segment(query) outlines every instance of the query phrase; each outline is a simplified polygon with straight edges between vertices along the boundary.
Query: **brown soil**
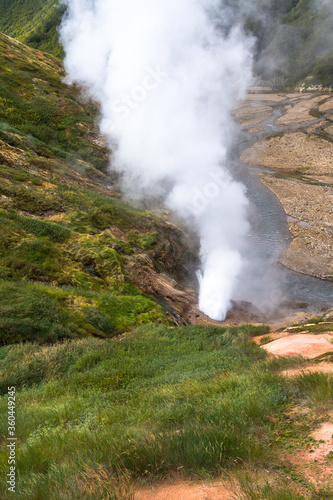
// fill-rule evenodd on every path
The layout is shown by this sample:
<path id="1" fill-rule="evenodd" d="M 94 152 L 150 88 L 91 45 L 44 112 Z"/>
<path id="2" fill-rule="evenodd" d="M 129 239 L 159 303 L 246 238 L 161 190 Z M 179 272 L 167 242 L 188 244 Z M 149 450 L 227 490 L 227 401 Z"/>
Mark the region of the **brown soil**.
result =
<path id="1" fill-rule="evenodd" d="M 247 130 L 248 133 L 251 134 L 256 134 L 263 131 L 264 129 L 264 127 L 262 126 L 256 126 L 258 127 L 254 127 Z"/>
<path id="2" fill-rule="evenodd" d="M 266 101 L 271 102 L 277 102 L 282 101 L 286 99 L 286 95 L 284 94 L 274 94 L 269 93 L 265 94 L 248 94 L 246 98 L 246 101 L 252 101 L 261 103 Z M 299 94 L 296 95 L 299 96 Z"/>
<path id="3" fill-rule="evenodd" d="M 208 482 L 195 482 L 190 481 L 186 482 L 181 481 L 177 481 L 173 484 L 162 484 L 143 488 L 136 490 L 135 500 L 232 500 L 234 497 L 234 493 L 227 488 L 220 481 Z"/>
<path id="4" fill-rule="evenodd" d="M 236 117 L 240 124 L 244 127 L 254 126 L 255 125 L 270 117 L 273 111 L 273 107 L 262 104 L 257 104 L 255 105 L 251 102 L 244 102 L 239 108 L 236 113 Z"/>
<path id="5" fill-rule="evenodd" d="M 331 96 L 326 102 L 319 106 L 319 110 L 320 112 L 333 111 L 333 99 Z"/>
<path id="6" fill-rule="evenodd" d="M 333 482 L 333 463 L 332 459 L 333 443 L 333 423 L 332 421 L 324 423 L 318 428 L 311 433 L 311 437 L 316 441 L 310 450 L 302 450 L 291 454 L 287 454 L 286 457 L 298 473 L 302 475 L 316 487 L 320 487 L 322 491 L 326 487 L 331 487 Z"/>
<path id="7" fill-rule="evenodd" d="M 283 202 L 284 207 L 287 214 L 297 220 L 302 221 L 315 228 L 317 227 L 329 231 L 333 231 L 333 190 L 326 186 L 315 186 L 300 182 L 296 180 L 275 179 L 274 177 L 264 176 L 263 183 L 274 192 L 279 194 Z"/>
<path id="8" fill-rule="evenodd" d="M 332 460 L 333 444 L 333 420 L 332 415 L 326 413 L 327 422 L 321 424 L 309 435 L 313 440 L 310 447 L 304 447 L 291 453 L 283 451 L 281 457 L 288 467 L 292 467 L 293 471 L 307 482 L 313 485 L 316 490 L 322 491 L 331 488 L 333 480 L 333 464 Z M 291 326 L 287 329 L 270 335 L 271 342 L 263 346 L 265 350 L 275 356 L 295 356 L 300 355 L 309 359 L 320 357 L 324 354 L 333 352 L 333 333 L 313 335 L 307 333 L 301 334 L 291 334 L 290 331 L 294 328 L 300 328 L 297 326 Z M 319 372 L 329 374 L 333 374 L 333 363 L 323 361 L 316 363 L 309 364 L 299 367 L 285 370 L 281 373 L 286 376 L 295 376 L 304 373 L 308 373 Z M 292 410 L 293 414 L 309 413 L 309 408 L 297 407 Z M 330 310 L 323 319 L 326 320 L 331 318 L 332 313 Z M 313 325 L 311 323 L 304 325 L 309 327 Z M 257 343 L 260 343 L 260 338 L 256 338 Z"/>
<path id="9" fill-rule="evenodd" d="M 289 217 L 288 225 L 290 231 L 294 238 L 290 246 L 281 256 L 280 262 L 287 267 L 296 271 L 322 278 L 333 277 L 333 189 L 326 186 L 313 186 L 292 180 L 278 179 L 268 176 L 262 176 L 261 180 L 273 193 L 277 195 Z"/>

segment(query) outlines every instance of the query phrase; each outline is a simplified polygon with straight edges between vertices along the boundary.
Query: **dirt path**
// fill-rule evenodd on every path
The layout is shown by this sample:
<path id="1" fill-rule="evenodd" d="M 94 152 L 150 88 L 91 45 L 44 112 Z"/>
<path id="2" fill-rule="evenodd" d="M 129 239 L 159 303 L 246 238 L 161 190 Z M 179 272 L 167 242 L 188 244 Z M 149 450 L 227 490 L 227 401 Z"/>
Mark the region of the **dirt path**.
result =
<path id="1" fill-rule="evenodd" d="M 319 488 L 323 492 L 326 488 L 330 488 L 333 483 L 333 463 L 332 459 L 333 453 L 333 420 L 331 419 L 330 421 L 322 423 L 318 428 L 311 432 L 310 437 L 314 440 L 311 449 L 299 451 L 295 453 L 288 453 L 285 458 L 293 465 L 295 471 L 300 475 L 307 479 L 314 487 Z"/>
<path id="2" fill-rule="evenodd" d="M 231 491 L 220 482 L 219 481 L 211 482 L 202 482 L 182 481 L 178 480 L 173 484 L 161 484 L 143 488 L 136 491 L 135 500 L 230 500 L 234 499 L 234 492 Z"/>

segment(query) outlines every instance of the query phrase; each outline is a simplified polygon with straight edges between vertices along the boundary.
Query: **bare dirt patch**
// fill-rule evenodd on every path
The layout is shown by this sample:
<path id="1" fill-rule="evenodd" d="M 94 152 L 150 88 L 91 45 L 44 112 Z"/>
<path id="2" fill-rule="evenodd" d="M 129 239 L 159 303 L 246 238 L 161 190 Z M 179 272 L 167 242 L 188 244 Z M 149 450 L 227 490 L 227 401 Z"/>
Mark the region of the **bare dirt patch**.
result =
<path id="1" fill-rule="evenodd" d="M 299 272 L 323 279 L 333 279 L 333 260 L 332 235 L 316 229 L 305 229 L 300 227 L 295 224 L 291 225 L 289 223 L 289 228 L 294 237 L 289 247 L 284 251 L 279 260 L 281 264 L 294 271 Z"/>
<path id="2" fill-rule="evenodd" d="M 258 127 L 254 127 L 250 129 L 249 128 L 247 132 L 251 134 L 256 134 L 263 131 L 264 129 L 264 127 L 262 126 L 256 126 Z"/>
<path id="3" fill-rule="evenodd" d="M 237 111 L 235 115 L 238 121 L 243 127 L 247 127 L 256 125 L 256 124 L 260 123 L 270 117 L 273 111 L 272 107 L 261 103 L 257 103 L 254 105 L 250 102 L 248 103 L 243 103 Z"/>
<path id="4" fill-rule="evenodd" d="M 315 185 L 310 185 L 305 182 L 298 182 L 292 179 L 281 179 L 268 176 L 264 176 L 261 181 L 278 196 L 284 207 L 287 214 L 296 219 L 302 221 L 315 228 L 324 228 L 328 230 L 333 230 L 333 189 L 327 186 Z"/>
<path id="5" fill-rule="evenodd" d="M 269 176 L 262 176 L 260 181 L 275 194 L 282 204 L 286 212 L 291 218 L 288 223 L 289 229 L 294 238 L 289 248 L 285 250 L 280 258 L 280 262 L 287 267 L 295 271 L 326 279 L 333 276 L 333 189 L 328 186 L 313 185 L 288 179 L 280 179 Z"/>
<path id="6" fill-rule="evenodd" d="M 294 238 L 290 246 L 280 258 L 280 263 L 295 271 L 325 279 L 332 279 L 333 273 L 333 127 L 330 123 L 333 110 L 333 94 L 328 92 L 320 94 L 306 93 L 248 94 L 246 101 L 252 106 L 242 105 L 240 118 L 246 116 L 247 120 L 251 120 L 251 109 L 253 119 L 257 118 L 265 105 L 271 104 L 273 108 L 277 106 L 284 110 L 283 115 L 276 120 L 274 125 L 248 128 L 248 133 L 266 135 L 251 146 L 244 150 L 240 158 L 242 162 L 275 170 L 275 175 L 261 175 L 261 182 L 275 194 L 283 206 L 286 214 L 290 216 L 289 229 Z"/>
<path id="7" fill-rule="evenodd" d="M 177 481 L 173 484 L 162 484 L 143 488 L 136 491 L 135 500 L 233 500 L 235 492 L 231 491 L 219 481 L 211 482 L 187 482 Z"/>
<path id="8" fill-rule="evenodd" d="M 291 102 L 286 106 L 286 113 L 275 121 L 278 124 L 288 125 L 290 124 L 299 123 L 303 121 L 311 121 L 316 119 L 316 117 L 311 116 L 310 111 L 313 108 L 321 101 L 327 97 L 329 97 L 328 95 L 324 95 L 313 97 L 311 99 L 311 94 L 303 94 L 300 96 L 298 96 L 299 101 L 295 103 Z"/>
<path id="9" fill-rule="evenodd" d="M 311 437 L 320 442 L 318 449 L 316 453 L 315 458 L 324 458 L 328 454 L 333 451 L 333 423 L 328 422 L 322 424 L 320 428 L 316 430 L 311 433 Z"/>
<path id="10" fill-rule="evenodd" d="M 249 148 L 245 150 L 241 156 L 241 160 L 246 163 L 260 166 L 277 170 L 290 171 L 296 171 L 300 173 L 316 175 L 331 175 L 333 178 L 333 144 L 323 139 L 316 137 L 310 137 L 301 132 L 297 132 L 274 137 L 268 140 L 264 139 L 259 141 Z"/>
<path id="11" fill-rule="evenodd" d="M 286 458 L 293 464 L 296 470 L 316 487 L 320 487 L 322 491 L 326 487 L 330 488 L 333 483 L 333 462 L 332 458 L 333 442 L 333 426 L 332 422 L 324 422 L 320 427 L 313 431 L 310 435 L 316 441 L 310 450 L 302 450 L 292 454 L 287 454 Z"/>
<path id="12" fill-rule="evenodd" d="M 272 102 L 279 102 L 285 100 L 287 96 L 284 94 L 249 94 L 245 97 L 247 101 L 262 102 L 267 102 L 265 101 Z M 296 95 L 299 96 L 299 94 Z"/>
<path id="13" fill-rule="evenodd" d="M 333 138 L 333 125 L 330 126 L 325 129 L 325 132 L 329 134 L 331 137 L 332 135 L 332 140 Z"/>
<path id="14" fill-rule="evenodd" d="M 326 102 L 319 106 L 319 111 L 322 112 L 333 111 L 333 97 L 326 101 Z"/>

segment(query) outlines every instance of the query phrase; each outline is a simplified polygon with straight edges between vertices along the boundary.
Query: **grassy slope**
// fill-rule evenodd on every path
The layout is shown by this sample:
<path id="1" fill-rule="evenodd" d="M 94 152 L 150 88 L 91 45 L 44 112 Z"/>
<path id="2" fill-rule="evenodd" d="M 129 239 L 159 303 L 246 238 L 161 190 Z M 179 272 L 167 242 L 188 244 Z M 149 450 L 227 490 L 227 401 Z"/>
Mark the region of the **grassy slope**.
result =
<path id="1" fill-rule="evenodd" d="M 267 2 L 267 0 L 253 0 L 250 5 L 239 0 L 231 1 L 231 6 L 239 11 L 246 30 L 257 36 L 258 60 L 257 70 L 262 77 L 269 79 L 275 77 L 283 76 L 283 81 L 287 78 L 291 83 L 295 84 L 309 75 L 314 76 L 314 82 L 320 82 L 326 85 L 333 85 L 333 40 L 332 36 L 333 16 L 333 9 L 329 0 L 275 0 Z M 0 30 L 39 50 L 48 52 L 60 58 L 63 56 L 63 50 L 58 40 L 58 29 L 65 7 L 59 7 L 59 0 L 0 0 Z"/>
<path id="2" fill-rule="evenodd" d="M 51 53 L 60 58 L 63 56 L 63 51 L 58 39 L 58 28 L 62 15 L 64 11 L 64 7 L 59 7 L 59 0 L 0 0 L 0 10 L 1 14 L 0 21 L 0 31 L 1 31 L 33 47 L 42 51 Z"/>
<path id="3" fill-rule="evenodd" d="M 328 86 L 333 84 L 333 37 L 332 33 L 333 19 L 333 9 L 331 3 L 324 0 L 299 0 L 289 12 L 275 19 L 275 24 L 266 36 L 259 63 L 260 71 L 268 77 L 272 75 L 271 67 L 273 60 L 275 65 L 274 73 L 288 78 L 291 83 L 296 83 L 311 75 L 313 83 L 321 83 Z"/>
<path id="4" fill-rule="evenodd" d="M 308 431 L 332 408 L 333 376 L 312 374 L 289 378 L 279 375 L 283 368 L 307 364 L 302 358 L 267 361 L 266 353 L 250 340 L 250 336 L 264 329 L 248 326 L 232 329 L 198 326 L 175 328 L 146 324 L 121 341 L 92 339 L 78 340 L 47 347 L 30 344 L 3 347 L 0 351 L 1 392 L 5 395 L 0 400 L 0 433 L 3 446 L 0 456 L 1 474 L 3 478 L 7 467 L 6 435 L 7 387 L 16 386 L 16 421 L 18 482 L 16 498 L 61 500 L 66 499 L 133 499 L 132 482 L 153 481 L 180 472 L 185 476 L 218 476 L 225 471 L 233 472 L 238 469 L 256 470 L 260 479 L 257 485 L 255 475 L 238 476 L 245 491 L 243 499 L 261 500 L 324 499 L 333 498 L 333 491 L 315 491 L 306 478 L 296 473 L 283 454 L 317 446 Z M 2 481 L 2 498 L 8 498 Z"/>
<path id="5" fill-rule="evenodd" d="M 24 340 L 51 341 L 55 339 L 91 335 L 112 336 L 147 321 L 169 321 L 163 309 L 133 286 L 124 269 L 124 264 L 136 254 L 147 252 L 153 257 L 160 270 L 168 271 L 158 255 L 162 248 L 170 246 L 170 236 L 179 239 L 179 234 L 150 213 L 134 209 L 121 202 L 115 192 L 102 186 L 110 184 L 110 180 L 103 172 L 108 162 L 108 150 L 102 144 L 95 125 L 97 109 L 90 103 L 84 102 L 78 90 L 63 83 L 63 70 L 57 62 L 36 52 L 5 36 L 0 35 L 0 270 L 0 342 L 4 344 Z"/>

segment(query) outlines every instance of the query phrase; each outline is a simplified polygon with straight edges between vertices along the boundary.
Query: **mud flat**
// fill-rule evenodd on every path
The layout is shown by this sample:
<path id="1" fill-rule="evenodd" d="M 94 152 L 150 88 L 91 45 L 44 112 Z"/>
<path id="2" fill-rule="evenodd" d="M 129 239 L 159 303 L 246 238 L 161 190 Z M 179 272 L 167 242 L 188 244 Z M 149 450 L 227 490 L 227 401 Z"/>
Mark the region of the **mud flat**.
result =
<path id="1" fill-rule="evenodd" d="M 293 237 L 292 244 L 281 254 L 280 263 L 293 271 L 333 281 L 333 107 L 333 94 L 250 94 L 238 112 L 238 119 L 243 128 L 251 138 L 249 144 L 241 155 L 241 161 L 247 164 L 264 167 L 259 179 L 280 201 L 288 218 L 289 230 Z M 271 116 L 263 115 L 263 110 L 267 111 L 269 106 L 272 110 Z M 251 109 L 254 115 L 251 122 Z"/>

